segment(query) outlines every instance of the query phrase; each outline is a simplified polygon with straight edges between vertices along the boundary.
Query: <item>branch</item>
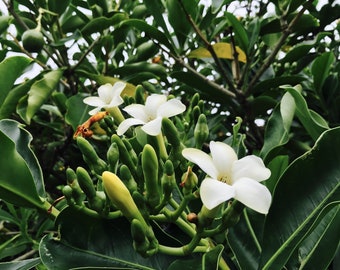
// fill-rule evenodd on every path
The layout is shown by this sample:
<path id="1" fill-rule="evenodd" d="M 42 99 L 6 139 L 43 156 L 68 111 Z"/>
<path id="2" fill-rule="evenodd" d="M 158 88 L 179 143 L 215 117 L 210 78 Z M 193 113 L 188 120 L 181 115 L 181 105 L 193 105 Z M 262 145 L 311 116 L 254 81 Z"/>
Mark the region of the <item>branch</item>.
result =
<path id="1" fill-rule="evenodd" d="M 274 60 L 277 54 L 288 37 L 292 32 L 293 27 L 294 27 L 300 18 L 307 9 L 308 5 L 314 1 L 312 0 L 308 0 L 301 10 L 300 11 L 294 18 L 283 32 L 283 33 L 278 42 L 271 53 L 266 59 L 263 64 L 253 78 L 249 84 L 245 92 L 247 96 L 248 95 L 249 95 L 253 87 L 258 80 L 272 63 Z"/>

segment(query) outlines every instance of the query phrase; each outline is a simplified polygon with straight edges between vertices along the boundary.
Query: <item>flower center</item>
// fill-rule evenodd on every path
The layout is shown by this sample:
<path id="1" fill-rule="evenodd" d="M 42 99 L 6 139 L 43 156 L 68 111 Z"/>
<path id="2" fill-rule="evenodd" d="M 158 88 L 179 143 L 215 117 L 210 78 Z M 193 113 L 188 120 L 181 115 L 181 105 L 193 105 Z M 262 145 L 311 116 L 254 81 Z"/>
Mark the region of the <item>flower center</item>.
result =
<path id="1" fill-rule="evenodd" d="M 223 176 L 219 179 L 220 181 L 229 185 L 231 185 L 232 184 L 231 177 L 230 175 L 225 175 Z"/>

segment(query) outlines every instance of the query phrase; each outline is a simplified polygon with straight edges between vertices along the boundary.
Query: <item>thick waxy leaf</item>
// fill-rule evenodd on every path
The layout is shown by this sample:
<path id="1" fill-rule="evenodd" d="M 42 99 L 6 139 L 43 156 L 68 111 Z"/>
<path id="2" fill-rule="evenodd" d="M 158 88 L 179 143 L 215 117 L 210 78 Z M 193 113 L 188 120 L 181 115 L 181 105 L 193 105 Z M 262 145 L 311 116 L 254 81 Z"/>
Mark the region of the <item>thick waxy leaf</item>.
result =
<path id="1" fill-rule="evenodd" d="M 248 48 L 249 44 L 249 41 L 248 36 L 245 29 L 238 19 L 231 13 L 228 12 L 224 15 L 226 15 L 227 19 L 235 34 L 235 37 L 236 41 L 239 46 L 244 52 L 248 53 L 248 52 L 250 48 Z"/>
<path id="2" fill-rule="evenodd" d="M 60 239 L 54 239 L 48 236 L 42 239 L 40 246 L 40 255 L 43 262 L 49 269 L 69 269 L 79 267 L 105 267 L 109 266 L 118 268 L 123 267 L 134 269 L 166 269 L 169 264 L 173 261 L 173 257 L 160 254 L 148 258 L 144 258 L 133 249 L 133 242 L 131 238 L 130 223 L 123 217 L 112 220 L 106 220 L 99 217 L 94 217 L 72 208 L 68 207 L 61 212 L 56 221 L 59 226 L 59 230 L 61 237 Z"/>
<path id="3" fill-rule="evenodd" d="M 217 57 L 222 58 L 229 59 L 233 60 L 234 58 L 233 50 L 232 49 L 232 45 L 229 43 L 220 42 L 220 43 L 213 44 L 212 46 L 217 56 Z M 205 48 L 198 48 L 198 49 L 191 51 L 188 56 L 190 58 L 212 58 L 212 57 L 209 51 Z M 246 56 L 244 52 L 237 46 L 236 51 L 238 55 L 238 60 L 241 62 L 245 63 L 246 61 Z"/>
<path id="4" fill-rule="evenodd" d="M 1 155 L 4 157 L 0 163 L 0 197 L 5 200 L 16 205 L 32 207 L 41 207 L 44 203 L 42 197 L 45 197 L 45 193 L 41 169 L 39 164 L 33 152 L 29 147 L 32 137 L 27 131 L 22 128 L 18 122 L 11 120 L 0 120 L 0 135 Z"/>
<path id="5" fill-rule="evenodd" d="M 66 103 L 67 109 L 66 115 L 65 116 L 66 122 L 72 126 L 75 131 L 79 125 L 83 123 L 90 117 L 89 112 L 94 107 L 91 107 L 84 103 L 83 101 L 86 96 L 83 94 L 78 94 L 69 98 Z"/>
<path id="6" fill-rule="evenodd" d="M 5 59 L 3 62 L 0 63 L 0 102 L 1 108 L 3 103 L 10 91 L 17 78 L 20 76 L 25 69 L 31 62 L 32 61 L 28 58 L 20 56 L 16 56 Z"/>
<path id="7" fill-rule="evenodd" d="M 87 23 L 81 30 L 82 34 L 84 35 L 88 35 L 94 33 L 101 32 L 106 29 L 113 25 L 119 24 L 119 23 L 125 19 L 126 19 L 126 15 L 123 13 L 118 13 L 113 15 L 113 16 L 109 18 L 105 17 L 101 17 L 95 18 Z"/>
<path id="8" fill-rule="evenodd" d="M 340 201 L 340 166 L 340 154 L 334 149 L 340 149 L 340 128 L 334 128 L 323 133 L 311 150 L 293 162 L 286 170 L 281 177 L 275 189 L 273 200 L 264 228 L 263 247 L 260 269 L 282 269 L 292 253 L 306 236 L 311 233 L 310 229 L 313 224 L 325 207 L 329 204 L 336 201 Z M 340 239 L 332 239 L 338 242 Z"/>
<path id="9" fill-rule="evenodd" d="M 17 109 L 19 114 L 23 120 L 29 124 L 32 118 L 35 114 L 40 108 L 55 89 L 63 73 L 63 70 L 58 70 L 50 71 L 43 76 L 43 78 L 35 82 L 31 87 L 27 96 L 22 99 L 19 104 Z"/>

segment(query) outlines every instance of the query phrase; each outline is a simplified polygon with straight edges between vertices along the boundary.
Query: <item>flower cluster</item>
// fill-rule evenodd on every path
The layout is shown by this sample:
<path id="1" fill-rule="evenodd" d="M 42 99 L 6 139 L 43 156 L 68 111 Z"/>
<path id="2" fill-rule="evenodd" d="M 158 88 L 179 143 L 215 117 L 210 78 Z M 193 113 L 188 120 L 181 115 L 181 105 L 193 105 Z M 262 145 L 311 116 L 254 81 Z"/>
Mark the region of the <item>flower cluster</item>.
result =
<path id="1" fill-rule="evenodd" d="M 200 196 L 204 206 L 208 209 L 212 209 L 224 202 L 233 198 L 248 207 L 260 213 L 267 214 L 271 203 L 271 195 L 267 187 L 258 183 L 269 178 L 271 174 L 270 170 L 266 168 L 262 161 L 259 157 L 252 155 L 238 159 L 236 154 L 232 147 L 224 143 L 211 141 L 210 144 L 210 155 L 198 149 L 192 148 L 186 148 L 182 151 L 182 155 L 189 161 L 199 166 L 207 176 L 202 182 L 200 186 Z M 124 119 L 120 122 L 116 132 L 119 136 L 124 134 L 130 127 L 140 125 L 142 130 L 146 133 L 152 136 L 158 136 L 161 132 L 162 122 L 163 118 L 168 118 L 183 113 L 187 107 L 178 99 L 172 99 L 168 100 L 167 96 L 159 94 L 152 94 L 146 98 L 145 105 L 139 104 L 131 104 L 122 109 L 132 118 Z M 123 103 L 121 96 L 126 84 L 122 82 L 118 82 L 113 85 L 107 84 L 99 87 L 98 92 L 99 97 L 88 97 L 84 99 L 84 103 L 97 107 L 89 112 L 92 115 L 97 113 L 103 109 L 108 110 L 115 108 Z"/>

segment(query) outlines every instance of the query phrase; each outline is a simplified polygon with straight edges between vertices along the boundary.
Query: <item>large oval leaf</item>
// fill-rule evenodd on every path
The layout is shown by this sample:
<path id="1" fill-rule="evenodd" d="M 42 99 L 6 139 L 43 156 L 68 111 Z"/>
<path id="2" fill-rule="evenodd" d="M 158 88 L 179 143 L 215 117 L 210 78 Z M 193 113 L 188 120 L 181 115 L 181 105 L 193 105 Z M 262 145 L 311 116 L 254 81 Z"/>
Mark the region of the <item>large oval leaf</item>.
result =
<path id="1" fill-rule="evenodd" d="M 32 137 L 27 131 L 20 127 L 18 122 L 11 120 L 0 120 L 0 142 L 2 159 L 0 163 L 0 198 L 16 205 L 41 208 L 44 203 L 43 197 L 45 197 L 45 193 L 41 169 L 35 155 L 29 147 Z"/>
<path id="2" fill-rule="evenodd" d="M 311 150 L 296 160 L 289 166 L 280 179 L 275 189 L 272 205 L 266 220 L 264 232 L 263 251 L 261 260 L 260 269 L 282 269 L 285 264 L 293 252 L 310 231 L 310 228 L 318 216 L 329 203 L 336 201 L 340 201 L 340 192 L 339 188 L 340 184 L 340 152 L 335 150 L 340 149 L 340 128 L 336 128 L 324 132 Z M 334 241 L 339 241 L 339 239 L 334 239 Z"/>

